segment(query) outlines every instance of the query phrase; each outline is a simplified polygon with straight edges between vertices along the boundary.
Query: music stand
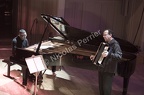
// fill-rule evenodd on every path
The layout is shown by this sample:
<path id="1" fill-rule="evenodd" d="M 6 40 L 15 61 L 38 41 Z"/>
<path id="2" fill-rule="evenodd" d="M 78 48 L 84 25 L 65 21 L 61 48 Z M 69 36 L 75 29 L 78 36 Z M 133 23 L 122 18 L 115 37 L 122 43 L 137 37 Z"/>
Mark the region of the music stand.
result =
<path id="1" fill-rule="evenodd" d="M 31 74 L 35 73 L 35 79 L 36 77 L 34 90 L 34 95 L 36 95 L 37 85 L 37 79 L 39 78 L 37 78 L 39 74 L 39 72 L 47 69 L 47 67 L 44 60 L 42 55 L 36 55 L 38 56 L 34 56 L 26 58 L 25 59 L 27 65 L 30 73 Z"/>

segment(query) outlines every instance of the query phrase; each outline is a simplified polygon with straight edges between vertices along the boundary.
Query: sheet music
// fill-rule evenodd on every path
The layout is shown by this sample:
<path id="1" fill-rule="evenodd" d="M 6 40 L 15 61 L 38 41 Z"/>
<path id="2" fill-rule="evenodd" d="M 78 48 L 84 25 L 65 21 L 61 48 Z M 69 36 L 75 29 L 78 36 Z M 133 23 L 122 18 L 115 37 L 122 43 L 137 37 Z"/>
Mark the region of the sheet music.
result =
<path id="1" fill-rule="evenodd" d="M 54 46 L 41 46 L 40 49 L 43 49 L 54 48 Z"/>
<path id="2" fill-rule="evenodd" d="M 27 58 L 26 61 L 27 65 L 29 69 L 30 73 L 33 73 L 37 71 L 37 66 L 36 68 L 35 63 L 33 59 L 34 58 Z"/>
<path id="3" fill-rule="evenodd" d="M 43 58 L 42 55 L 40 55 L 36 56 L 27 58 L 25 58 L 28 68 L 31 74 L 32 73 L 33 73 L 41 71 L 47 69 L 47 67 L 46 66 Z"/>

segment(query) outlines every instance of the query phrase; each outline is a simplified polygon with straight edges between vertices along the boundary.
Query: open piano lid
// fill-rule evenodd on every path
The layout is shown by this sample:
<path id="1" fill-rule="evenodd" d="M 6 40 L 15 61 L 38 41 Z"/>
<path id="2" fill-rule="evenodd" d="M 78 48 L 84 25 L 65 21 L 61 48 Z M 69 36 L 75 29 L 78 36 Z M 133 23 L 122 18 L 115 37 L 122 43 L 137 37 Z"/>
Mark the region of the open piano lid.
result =
<path id="1" fill-rule="evenodd" d="M 83 42 L 82 44 L 95 46 L 98 47 L 102 41 L 103 43 L 104 41 L 104 40 L 102 36 L 103 35 L 100 35 L 99 31 L 96 32 L 96 36 L 95 34 L 94 32 L 90 32 L 76 28 L 71 26 L 61 17 L 57 17 L 45 14 L 41 14 L 41 16 L 46 22 L 50 24 L 52 28 L 56 30 L 56 32 L 57 32 L 61 35 L 64 40 L 73 41 L 73 42 L 77 42 L 81 40 L 82 41 L 86 39 L 88 39 L 88 41 L 87 42 Z M 115 37 L 115 38 L 119 43 L 123 52 L 130 53 L 137 53 L 138 51 L 137 47 L 135 46 L 131 43 L 125 40 L 118 38 Z M 94 36 L 96 37 L 91 37 L 90 39 L 91 34 L 93 36 Z"/>

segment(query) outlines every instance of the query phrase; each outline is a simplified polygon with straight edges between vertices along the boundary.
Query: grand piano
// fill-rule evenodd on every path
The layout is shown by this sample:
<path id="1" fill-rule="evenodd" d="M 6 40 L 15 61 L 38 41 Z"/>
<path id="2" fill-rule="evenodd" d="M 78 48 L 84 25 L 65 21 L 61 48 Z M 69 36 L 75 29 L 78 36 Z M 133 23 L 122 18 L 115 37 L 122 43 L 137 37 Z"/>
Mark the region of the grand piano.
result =
<path id="1" fill-rule="evenodd" d="M 32 45 L 26 48 L 17 48 L 16 51 L 16 56 L 10 56 L 10 61 L 18 64 L 22 66 L 23 68 L 23 85 L 27 85 L 27 74 L 28 70 L 26 65 L 25 58 L 30 57 L 33 55 L 43 55 L 45 62 L 47 66 L 71 66 L 79 68 L 94 70 L 97 70 L 97 66 L 94 65 L 90 59 L 89 60 L 90 55 L 95 54 L 101 42 L 105 42 L 99 30 L 95 32 L 90 32 L 76 28 L 71 26 L 61 17 L 56 17 L 49 15 L 45 14 L 41 14 L 41 17 L 46 21 L 47 25 L 42 36 L 40 41 L 39 44 Z M 136 59 L 136 54 L 138 50 L 134 45 L 127 41 L 115 37 L 115 38 L 120 44 L 123 53 L 122 58 L 118 65 L 118 75 L 122 77 L 123 77 L 123 95 L 127 94 L 128 85 L 130 77 L 134 72 L 135 71 Z M 59 36 L 51 37 L 50 36 L 48 40 L 43 40 L 43 38 L 49 25 L 59 34 Z"/>

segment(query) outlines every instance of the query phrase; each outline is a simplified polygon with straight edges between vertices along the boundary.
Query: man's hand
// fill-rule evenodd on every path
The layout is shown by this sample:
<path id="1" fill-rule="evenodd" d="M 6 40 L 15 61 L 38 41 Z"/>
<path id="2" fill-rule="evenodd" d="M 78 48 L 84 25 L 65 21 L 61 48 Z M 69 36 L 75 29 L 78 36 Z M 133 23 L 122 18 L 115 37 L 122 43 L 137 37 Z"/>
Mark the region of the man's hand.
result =
<path id="1" fill-rule="evenodd" d="M 107 57 L 108 53 L 108 51 L 104 51 L 103 53 L 102 51 L 102 56 L 105 57 Z"/>

